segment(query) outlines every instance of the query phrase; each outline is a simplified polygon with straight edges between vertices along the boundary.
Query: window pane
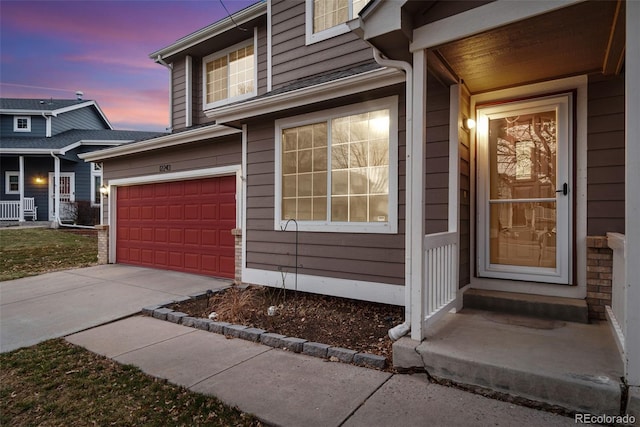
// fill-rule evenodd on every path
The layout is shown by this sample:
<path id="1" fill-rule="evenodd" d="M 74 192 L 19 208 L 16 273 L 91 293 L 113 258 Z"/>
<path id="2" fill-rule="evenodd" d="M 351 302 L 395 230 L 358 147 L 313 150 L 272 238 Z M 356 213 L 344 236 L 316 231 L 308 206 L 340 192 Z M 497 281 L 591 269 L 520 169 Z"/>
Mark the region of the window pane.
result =
<path id="1" fill-rule="evenodd" d="M 316 221 L 322 221 L 326 220 L 327 212 L 327 197 L 315 197 L 312 199 L 313 207 L 313 211 L 312 215 L 313 215 L 312 219 Z"/>
<path id="2" fill-rule="evenodd" d="M 298 150 L 298 173 L 312 172 L 312 150 Z"/>
<path id="3" fill-rule="evenodd" d="M 556 111 L 542 112 L 489 120 L 490 134 L 489 140 L 490 162 L 490 199 L 511 199 L 555 197 L 556 177 L 556 154 L 557 150 L 556 129 Z"/>
<path id="4" fill-rule="evenodd" d="M 297 171 L 297 152 L 293 151 L 294 152 L 285 152 L 283 155 L 283 174 L 295 174 Z"/>
<path id="5" fill-rule="evenodd" d="M 312 174 L 302 174 L 298 176 L 298 197 L 307 196 L 312 196 Z"/>
<path id="6" fill-rule="evenodd" d="M 331 220 L 338 222 L 344 222 L 348 221 L 348 197 L 340 196 L 332 196 L 331 199 Z"/>
<path id="7" fill-rule="evenodd" d="M 334 171 L 331 176 L 332 190 L 332 195 L 344 195 L 348 194 L 348 171 Z"/>
<path id="8" fill-rule="evenodd" d="M 356 196 L 352 197 L 349 197 L 349 222 L 364 222 L 368 221 L 368 214 L 367 216 L 368 208 L 368 200 L 367 196 Z"/>
<path id="9" fill-rule="evenodd" d="M 382 110 L 338 118 L 332 120 L 332 196 L 347 196 L 347 200 L 332 198 L 332 203 L 339 202 L 340 206 L 332 209 L 332 215 L 343 217 L 346 213 L 347 221 L 358 222 L 375 221 L 373 222 L 388 221 L 389 163 L 389 110 Z"/>
<path id="10" fill-rule="evenodd" d="M 283 177 L 283 197 L 295 197 L 297 194 L 297 175 L 289 175 Z"/>
<path id="11" fill-rule="evenodd" d="M 213 60 L 206 64 L 206 102 L 210 103 L 242 95 L 253 92 L 254 88 L 254 45 L 243 47 L 224 56 Z"/>
<path id="12" fill-rule="evenodd" d="M 298 198 L 298 210 L 296 218 L 298 220 L 312 220 L 312 198 Z"/>
<path id="13" fill-rule="evenodd" d="M 296 212 L 296 199 L 283 199 L 282 204 L 282 215 L 283 219 L 290 219 L 295 218 L 297 217 Z"/>
<path id="14" fill-rule="evenodd" d="M 313 196 L 325 196 L 326 198 L 327 192 L 327 172 L 317 172 L 313 174 Z"/>

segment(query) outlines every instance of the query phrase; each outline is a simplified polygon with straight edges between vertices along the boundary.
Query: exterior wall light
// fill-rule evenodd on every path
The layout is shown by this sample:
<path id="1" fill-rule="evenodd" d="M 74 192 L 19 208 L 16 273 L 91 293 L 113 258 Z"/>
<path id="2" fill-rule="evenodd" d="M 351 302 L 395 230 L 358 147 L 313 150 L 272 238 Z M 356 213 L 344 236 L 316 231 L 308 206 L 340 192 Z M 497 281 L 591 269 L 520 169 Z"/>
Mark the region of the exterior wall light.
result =
<path id="1" fill-rule="evenodd" d="M 463 119 L 463 126 L 465 130 L 469 131 L 474 128 L 475 128 L 476 124 L 475 120 L 465 117 Z"/>
<path id="2" fill-rule="evenodd" d="M 104 196 L 108 196 L 109 192 L 109 188 L 107 186 L 103 185 L 99 188 L 100 193 Z"/>
<path id="3" fill-rule="evenodd" d="M 46 182 L 46 181 L 43 177 L 39 176 L 36 176 L 34 180 L 35 184 L 45 184 Z"/>

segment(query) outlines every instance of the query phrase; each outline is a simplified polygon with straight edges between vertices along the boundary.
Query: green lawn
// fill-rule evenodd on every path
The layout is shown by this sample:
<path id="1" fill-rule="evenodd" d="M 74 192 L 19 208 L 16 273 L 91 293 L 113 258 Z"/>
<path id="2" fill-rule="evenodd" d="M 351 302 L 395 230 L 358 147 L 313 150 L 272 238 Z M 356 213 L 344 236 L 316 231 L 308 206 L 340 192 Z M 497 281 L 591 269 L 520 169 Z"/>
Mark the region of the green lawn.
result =
<path id="1" fill-rule="evenodd" d="M 111 425 L 138 426 L 261 426 L 260 422 L 253 417 L 223 404 L 216 398 L 195 393 L 144 374 L 138 368 L 120 364 L 68 343 L 62 339 L 55 339 L 27 348 L 0 355 L 0 426 L 107 426 Z"/>
<path id="2" fill-rule="evenodd" d="M 94 265 L 97 261 L 97 237 L 77 235 L 60 230 L 31 228 L 29 229 L 6 229 L 0 230 L 0 281 L 40 274 L 45 272 Z"/>

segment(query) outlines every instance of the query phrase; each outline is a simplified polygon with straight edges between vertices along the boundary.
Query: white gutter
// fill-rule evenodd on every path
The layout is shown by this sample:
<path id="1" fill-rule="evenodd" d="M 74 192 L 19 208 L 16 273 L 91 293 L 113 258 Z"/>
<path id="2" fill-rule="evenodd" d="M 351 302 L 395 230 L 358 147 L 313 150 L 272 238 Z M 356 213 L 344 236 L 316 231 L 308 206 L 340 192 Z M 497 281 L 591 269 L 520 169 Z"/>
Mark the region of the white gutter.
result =
<path id="1" fill-rule="evenodd" d="M 46 121 L 46 132 L 45 137 L 49 138 L 50 137 L 52 136 L 51 119 L 51 115 L 46 115 L 45 112 L 42 112 L 42 116 Z"/>
<path id="2" fill-rule="evenodd" d="M 95 162 L 122 156 L 144 152 L 157 149 L 170 147 L 200 140 L 204 138 L 214 138 L 241 133 L 241 130 L 221 125 L 212 125 L 177 133 L 158 137 L 129 144 L 78 155 L 78 157 L 86 161 Z"/>
<path id="3" fill-rule="evenodd" d="M 236 104 L 228 105 L 205 111 L 206 117 L 215 119 L 219 123 L 224 123 L 261 115 L 271 113 L 275 111 L 303 106 L 340 97 L 368 91 L 404 82 L 405 78 L 401 73 L 394 69 L 382 68 L 310 86 L 271 96 L 251 100 Z"/>

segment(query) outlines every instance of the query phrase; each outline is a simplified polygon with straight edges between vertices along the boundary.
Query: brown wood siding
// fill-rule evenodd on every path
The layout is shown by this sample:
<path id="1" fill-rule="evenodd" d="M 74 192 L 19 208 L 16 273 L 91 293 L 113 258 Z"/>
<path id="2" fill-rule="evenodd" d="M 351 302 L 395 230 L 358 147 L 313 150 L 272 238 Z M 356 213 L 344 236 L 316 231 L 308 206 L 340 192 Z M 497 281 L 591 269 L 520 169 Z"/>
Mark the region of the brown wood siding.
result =
<path id="1" fill-rule="evenodd" d="M 185 112 L 186 108 L 185 101 L 185 62 L 183 57 L 174 62 L 173 61 L 172 78 L 172 112 L 172 126 L 174 130 L 177 130 L 185 127 Z"/>
<path id="2" fill-rule="evenodd" d="M 399 98 L 399 178 L 398 234 L 325 233 L 317 232 L 300 232 L 298 238 L 298 272 L 302 274 L 403 285 L 404 281 L 404 215 L 405 195 L 404 191 L 405 171 L 405 134 L 404 95 Z M 246 262 L 246 267 L 274 271 L 291 271 L 294 266 L 295 242 L 295 233 L 274 231 L 274 172 L 275 164 L 274 121 L 272 117 L 248 123 L 247 171 Z M 330 105 L 323 105 L 322 109 L 359 102 L 363 100 L 352 98 Z M 403 86 L 396 86 L 396 94 L 404 93 Z M 388 91 L 379 97 L 391 95 Z M 298 115 L 300 111 L 286 115 Z"/>
<path id="3" fill-rule="evenodd" d="M 241 164 L 242 149 L 240 135 L 236 135 L 215 139 L 210 139 L 199 142 L 122 157 L 104 161 L 103 176 L 105 180 L 133 177 L 158 174 L 160 180 L 159 165 L 167 164 L 171 165 L 171 172 L 175 172 Z"/>
<path id="4" fill-rule="evenodd" d="M 448 231 L 448 222 L 449 140 L 449 126 L 450 92 L 449 88 L 442 85 L 428 73 L 427 85 L 426 126 L 426 171 L 425 198 L 426 202 L 425 223 L 425 230 L 428 234 Z"/>
<path id="5" fill-rule="evenodd" d="M 267 50 L 267 30 L 266 26 L 260 26 L 258 29 L 258 43 L 257 50 L 258 54 L 257 63 L 257 95 L 264 95 L 267 91 L 267 57 L 268 59 Z"/>
<path id="6" fill-rule="evenodd" d="M 624 74 L 606 79 L 599 76 L 589 77 L 588 94 L 588 142 L 587 165 L 587 235 L 604 235 L 608 232 L 617 232 L 624 233 L 624 202 L 625 146 L 624 131 Z"/>
<path id="7" fill-rule="evenodd" d="M 362 63 L 373 61 L 372 50 L 367 44 L 352 33 L 347 33 L 309 45 L 305 45 L 305 1 L 299 1 L 273 0 L 272 5 L 272 87 L 275 89 L 297 80 Z"/>
<path id="8" fill-rule="evenodd" d="M 470 243 L 471 239 L 470 232 L 470 175 L 471 171 L 470 164 L 470 132 L 465 130 L 462 126 L 464 117 L 470 117 L 470 94 L 464 85 L 461 90 L 459 123 L 461 124 L 458 129 L 459 139 L 459 152 L 460 158 L 459 165 L 460 169 L 459 184 L 459 285 L 460 288 L 470 283 Z"/>

